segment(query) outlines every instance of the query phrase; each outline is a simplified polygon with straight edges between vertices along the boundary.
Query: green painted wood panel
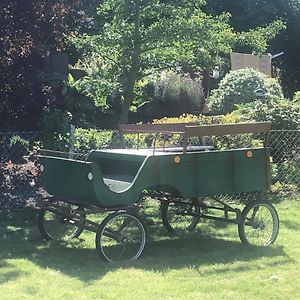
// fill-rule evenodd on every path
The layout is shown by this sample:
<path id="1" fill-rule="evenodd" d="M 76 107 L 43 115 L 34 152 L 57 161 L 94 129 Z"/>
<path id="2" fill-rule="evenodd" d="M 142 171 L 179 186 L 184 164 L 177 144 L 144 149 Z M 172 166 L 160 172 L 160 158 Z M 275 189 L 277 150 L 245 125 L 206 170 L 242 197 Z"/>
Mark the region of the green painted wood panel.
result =
<path id="1" fill-rule="evenodd" d="M 77 202 L 97 205 L 103 207 L 126 206 L 139 201 L 141 192 L 145 189 L 150 188 L 160 189 L 160 187 L 170 186 L 181 192 L 183 196 L 188 197 L 207 196 L 239 192 L 250 192 L 266 190 L 269 184 L 269 154 L 266 148 L 260 149 L 244 149 L 221 151 L 212 151 L 182 154 L 172 154 L 152 156 L 144 156 L 115 153 L 111 154 L 103 153 L 103 158 L 109 158 L 109 163 L 113 165 L 111 173 L 116 181 L 119 174 L 121 180 L 119 189 L 115 181 L 113 191 L 104 183 L 101 162 L 101 152 L 96 153 L 98 158 L 87 162 L 51 157 L 40 157 L 40 162 L 44 167 L 42 174 L 42 182 L 49 193 Z M 128 168 L 128 177 L 132 178 L 132 184 L 122 182 L 126 168 L 118 173 L 118 167 L 128 158 L 128 164 L 134 163 L 134 168 Z M 247 157 L 248 150 L 252 153 L 252 157 Z M 87 178 L 89 173 L 93 175 L 92 179 Z M 176 157 L 181 161 L 176 163 Z M 136 164 L 140 166 L 138 170 Z"/>

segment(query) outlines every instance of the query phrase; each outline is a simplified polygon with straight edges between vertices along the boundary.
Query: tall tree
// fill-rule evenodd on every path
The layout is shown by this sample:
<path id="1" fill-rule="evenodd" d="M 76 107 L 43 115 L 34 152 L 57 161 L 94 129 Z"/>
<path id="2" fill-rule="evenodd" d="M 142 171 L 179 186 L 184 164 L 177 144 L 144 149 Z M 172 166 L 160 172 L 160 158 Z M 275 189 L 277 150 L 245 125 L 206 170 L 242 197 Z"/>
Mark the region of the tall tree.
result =
<path id="1" fill-rule="evenodd" d="M 282 24 L 279 22 L 258 30 L 245 33 L 236 33 L 229 23 L 230 15 L 226 13 L 212 16 L 203 12 L 201 7 L 206 3 L 201 0 L 105 0 L 98 10 L 99 32 L 95 35 L 87 35 L 72 37 L 73 44 L 83 52 L 83 56 L 91 58 L 91 53 L 97 53 L 97 68 L 78 84 L 83 91 L 104 106 L 107 94 L 118 93 L 121 97 L 121 104 L 120 123 L 126 123 L 128 119 L 128 111 L 138 88 L 146 77 L 165 69 L 178 69 L 185 66 L 189 66 L 196 71 L 201 71 L 215 66 L 233 49 L 238 42 L 245 44 L 245 40 L 249 41 L 251 47 L 259 53 L 265 50 L 268 40 L 282 28 Z"/>
<path id="2" fill-rule="evenodd" d="M 236 31 L 245 31 L 258 26 L 262 26 L 276 19 L 280 19 L 286 23 L 287 29 L 281 33 L 270 42 L 270 46 L 268 50 L 273 54 L 283 51 L 285 55 L 273 60 L 273 64 L 280 68 L 280 78 L 284 91 L 287 96 L 292 96 L 295 91 L 300 89 L 300 21 L 300 0 L 259 0 L 243 0 L 239 1 L 231 0 L 224 1 L 218 0 L 210 0 L 204 8 L 206 12 L 215 15 L 226 12 L 229 12 L 232 16 L 230 23 Z M 240 50 L 246 50 L 241 47 Z"/>

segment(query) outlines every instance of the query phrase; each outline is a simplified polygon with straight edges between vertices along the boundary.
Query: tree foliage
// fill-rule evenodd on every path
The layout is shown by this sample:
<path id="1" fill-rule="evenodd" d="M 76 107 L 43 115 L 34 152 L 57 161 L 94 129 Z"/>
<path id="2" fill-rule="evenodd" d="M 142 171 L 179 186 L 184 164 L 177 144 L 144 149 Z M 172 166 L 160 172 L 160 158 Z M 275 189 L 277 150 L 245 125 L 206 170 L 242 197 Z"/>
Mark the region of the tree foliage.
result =
<path id="1" fill-rule="evenodd" d="M 90 78 L 83 80 L 80 86 L 88 95 L 92 96 L 104 107 L 107 93 L 115 93 L 120 95 L 122 101 L 121 108 L 121 122 L 127 122 L 127 114 L 135 93 L 136 83 L 148 75 L 161 70 L 178 67 L 184 64 L 192 65 L 196 69 L 205 65 L 210 65 L 214 63 L 221 53 L 229 52 L 234 41 L 234 35 L 227 23 L 228 15 L 223 15 L 213 18 L 203 13 L 199 7 L 202 1 L 173 1 L 169 3 L 155 0 L 137 1 L 122 0 L 124 1 L 104 1 L 98 10 L 99 19 L 104 21 L 97 35 L 90 36 L 86 35 L 82 37 L 73 39 L 77 47 L 84 49 L 86 56 L 96 51 L 100 56 L 100 67 L 98 72 L 90 74 Z M 88 84 L 87 80 L 94 84 Z"/>
<path id="2" fill-rule="evenodd" d="M 279 58 L 273 60 L 273 65 L 280 67 L 280 78 L 285 94 L 290 97 L 293 95 L 296 90 L 300 90 L 300 61 L 299 57 L 300 47 L 300 0 L 262 0 L 258 1 L 254 0 L 244 0 L 240 1 L 230 0 L 225 1 L 219 0 L 209 0 L 206 5 L 205 10 L 209 13 L 217 15 L 228 11 L 232 16 L 230 23 L 236 31 L 246 31 L 252 28 L 259 27 L 263 27 L 268 23 L 274 20 L 281 20 L 285 23 L 287 28 L 280 34 L 275 37 L 270 43 L 269 51 L 273 54 L 283 51 L 284 55 Z M 243 51 L 249 51 L 249 48 L 241 47 L 237 49 Z M 273 30 L 272 26 L 268 29 Z"/>
<path id="3" fill-rule="evenodd" d="M 79 92 L 83 93 L 96 102 L 104 111 L 109 106 L 121 114 L 121 122 L 126 122 L 128 111 L 134 98 L 146 83 L 148 74 L 154 74 L 166 69 L 173 69 L 180 71 L 182 67 L 188 67 L 198 72 L 218 64 L 237 44 L 254 49 L 258 53 L 264 51 L 270 38 L 274 36 L 282 26 L 280 22 L 243 33 L 234 31 L 230 23 L 230 16 L 226 13 L 211 15 L 203 12 L 204 0 L 181 1 L 159 0 L 76 0 L 72 1 L 66 0 L 2 0 L 0 6 L 0 111 L 0 129 L 37 129 L 37 124 L 45 107 L 62 108 L 63 97 L 46 77 L 41 75 L 46 57 L 51 50 L 61 51 L 66 50 L 65 39 L 69 35 L 69 42 L 76 47 L 77 53 L 81 58 L 78 65 L 84 65 L 88 72 L 88 76 L 74 84 Z M 96 16 L 90 17 L 97 8 Z"/>
<path id="4" fill-rule="evenodd" d="M 64 36 L 78 26 L 90 21 L 87 16 L 82 10 L 83 1 L 77 0 L 72 2 L 65 0 L 47 0 L 43 1 L 35 0 L 2 0 L 0 6 L 0 100 L 0 129 L 36 129 L 38 121 L 41 115 L 43 107 L 51 105 L 55 100 L 55 96 L 50 86 L 42 82 L 40 76 L 40 72 L 43 68 L 45 56 L 47 56 L 48 51 L 54 50 L 64 50 Z"/>
<path id="5" fill-rule="evenodd" d="M 184 66 L 188 66 L 197 72 L 213 67 L 221 61 L 224 56 L 229 54 L 237 43 L 247 44 L 258 53 L 265 51 L 269 38 L 273 37 L 282 27 L 282 23 L 278 22 L 273 26 L 268 26 L 243 33 L 236 33 L 229 24 L 230 15 L 226 13 L 214 16 L 204 13 L 202 9 L 204 2 L 200 0 L 186 1 L 138 0 L 115 0 L 103 2 L 98 9 L 98 33 L 93 35 L 72 36 L 70 42 L 82 53 L 83 57 L 91 57 L 91 53 L 98 53 L 97 61 L 91 64 L 98 64 L 98 71 L 90 73 L 88 77 L 78 83 L 78 89 L 93 98 L 104 108 L 107 106 L 106 99 L 107 94 L 114 94 L 119 96 L 121 103 L 121 110 L 120 123 L 127 123 L 128 111 L 135 96 L 136 89 L 141 86 L 140 82 L 150 74 L 154 74 L 166 69 L 179 69 Z"/>

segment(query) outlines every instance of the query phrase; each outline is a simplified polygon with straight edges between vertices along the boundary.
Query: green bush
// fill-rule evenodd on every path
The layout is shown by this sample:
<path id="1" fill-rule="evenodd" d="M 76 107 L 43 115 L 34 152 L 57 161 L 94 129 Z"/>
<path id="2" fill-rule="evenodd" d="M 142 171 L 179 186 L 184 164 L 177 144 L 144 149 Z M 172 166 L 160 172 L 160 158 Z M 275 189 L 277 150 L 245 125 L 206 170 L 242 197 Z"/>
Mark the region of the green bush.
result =
<path id="1" fill-rule="evenodd" d="M 9 143 L 9 159 L 13 161 L 15 163 L 21 163 L 23 160 L 23 156 L 27 155 L 29 152 L 29 141 L 23 138 L 18 135 L 15 135 L 11 137 Z"/>
<path id="2" fill-rule="evenodd" d="M 294 184 L 300 191 L 300 181 L 299 183 L 300 175 L 300 160 L 297 161 L 295 160 L 291 161 L 286 161 L 277 165 L 277 169 L 278 169 L 276 178 L 274 176 L 275 181 L 280 181 L 278 182 L 289 184 Z"/>
<path id="3" fill-rule="evenodd" d="M 252 121 L 271 121 L 273 130 L 300 130 L 300 105 L 289 100 L 281 99 L 273 100 L 261 101 L 257 101 L 254 103 L 250 103 L 240 106 L 238 110 L 234 112 L 240 116 L 241 120 Z M 299 141 L 287 132 L 284 134 L 273 132 L 269 141 L 269 146 L 271 150 L 271 154 L 275 163 L 279 163 L 281 164 L 287 160 L 289 155 L 294 151 L 298 151 Z M 285 146 L 288 145 L 288 148 Z"/>
<path id="4" fill-rule="evenodd" d="M 69 146 L 70 127 L 72 118 L 71 112 L 56 109 L 55 110 L 46 112 L 43 117 L 40 125 L 42 132 L 42 139 L 43 147 L 47 149 L 63 151 L 67 151 Z"/>
<path id="5" fill-rule="evenodd" d="M 112 131 L 98 131 L 95 129 L 90 129 L 76 128 L 75 133 L 75 152 L 87 152 L 93 149 L 104 149 L 109 147 L 112 137 L 113 134 Z"/>
<path id="6" fill-rule="evenodd" d="M 270 99 L 272 100 L 258 101 L 254 102 L 240 106 L 236 113 L 240 115 L 241 119 L 251 121 L 268 121 L 272 122 L 272 130 L 296 130 L 300 129 L 300 106 L 296 103 L 286 99 Z"/>
<path id="7" fill-rule="evenodd" d="M 234 135 L 220 136 L 206 137 L 201 139 L 197 138 L 191 138 L 189 142 L 192 145 L 202 145 L 200 144 L 213 145 L 217 149 L 221 150 L 237 148 L 249 146 L 261 146 L 262 142 L 254 138 L 252 134 L 246 135 Z M 178 117 L 166 118 L 166 117 L 159 120 L 154 120 L 154 123 L 181 123 L 196 122 L 196 123 L 209 125 L 214 124 L 222 124 L 237 123 L 241 122 L 241 117 L 237 112 L 233 112 L 226 115 L 213 116 L 193 115 L 188 114 Z M 168 138 L 166 146 L 169 146 L 182 144 L 183 141 L 182 136 L 174 135 Z M 159 139 L 157 144 L 160 146 L 164 143 L 163 138 Z"/>
<path id="8" fill-rule="evenodd" d="M 193 79 L 188 75 L 178 74 L 172 71 L 162 72 L 159 77 L 155 79 L 147 85 L 146 89 L 147 97 L 150 101 L 137 109 L 142 117 L 141 119 L 150 121 L 151 120 L 168 116 L 168 117 L 179 116 L 184 113 L 201 112 L 205 101 L 205 97 L 202 86 L 201 78 Z"/>
<path id="9" fill-rule="evenodd" d="M 122 147 L 121 139 L 119 133 L 116 131 L 100 131 L 96 129 L 90 129 L 76 128 L 75 133 L 75 152 L 84 153 L 94 149 L 120 148 Z M 126 134 L 124 137 L 124 147 L 129 148 L 137 147 L 137 143 L 138 143 L 136 134 Z M 147 137 L 146 135 L 140 135 L 140 139 L 139 144 L 140 147 L 146 147 L 147 145 L 146 141 Z"/>
<path id="10" fill-rule="evenodd" d="M 278 181 L 276 181 L 271 187 L 271 192 L 267 194 L 268 199 L 273 202 L 278 201 L 278 199 L 285 199 L 288 197 L 295 196 L 293 195 L 298 194 L 299 188 L 300 187 L 292 183 L 286 183 Z"/>
<path id="11" fill-rule="evenodd" d="M 298 92 L 295 92 L 293 99 L 293 102 L 298 105 L 300 105 L 300 91 L 296 91 Z"/>
<path id="12" fill-rule="evenodd" d="M 218 89 L 212 91 L 208 104 L 213 114 L 226 114 L 231 112 L 236 109 L 238 105 L 255 101 L 257 99 L 256 90 L 261 89 L 264 94 L 264 100 L 269 100 L 275 98 L 283 98 L 282 90 L 278 82 L 274 79 L 268 77 L 262 73 L 253 69 L 245 69 L 235 70 L 228 73 L 220 82 Z"/>

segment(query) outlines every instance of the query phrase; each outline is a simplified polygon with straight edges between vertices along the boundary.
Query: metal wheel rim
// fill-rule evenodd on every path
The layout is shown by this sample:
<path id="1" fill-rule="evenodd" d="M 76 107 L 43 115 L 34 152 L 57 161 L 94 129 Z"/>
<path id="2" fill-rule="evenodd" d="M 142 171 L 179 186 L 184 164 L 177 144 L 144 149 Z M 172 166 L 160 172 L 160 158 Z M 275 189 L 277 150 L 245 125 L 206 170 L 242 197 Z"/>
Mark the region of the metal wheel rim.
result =
<path id="1" fill-rule="evenodd" d="M 115 216 L 106 223 L 102 230 L 100 234 L 99 242 L 101 251 L 106 260 L 110 262 L 121 261 L 131 261 L 137 259 L 141 254 L 144 248 L 146 240 L 145 235 L 145 231 L 144 227 L 137 217 L 133 216 L 125 213 L 121 214 Z M 124 218 L 132 219 L 129 225 L 122 229 L 122 238 L 118 241 L 106 236 L 104 231 L 115 229 L 112 223 L 117 219 L 119 219 L 117 227 L 120 227 L 123 223 L 125 221 Z M 132 245 L 133 238 L 128 237 L 129 231 L 127 234 L 126 232 L 129 228 L 128 226 L 132 225 L 134 221 L 137 226 L 138 230 L 140 234 L 140 238 L 139 247 L 134 246 Z M 126 248 L 131 250 L 133 254 L 128 258 L 123 258 L 127 256 L 125 256 Z M 109 252 L 116 252 L 117 260 L 109 255 Z M 127 242 L 124 243 L 125 238 L 127 238 Z M 107 227 L 110 226 L 110 228 Z M 114 249 L 111 248 L 114 247 Z"/>
<path id="2" fill-rule="evenodd" d="M 168 207 L 167 214 L 167 218 L 169 223 L 174 230 L 175 231 L 187 231 L 194 227 L 195 217 L 195 216 L 184 214 L 184 211 L 186 211 L 189 209 L 194 213 L 198 213 L 196 212 L 196 208 L 194 205 L 190 204 L 185 204 L 173 202 L 170 202 Z"/>
<path id="3" fill-rule="evenodd" d="M 277 236 L 279 225 L 278 217 L 274 209 L 268 205 L 264 204 L 257 204 L 250 209 L 247 213 L 244 220 L 244 235 L 248 243 L 253 245 L 260 246 L 266 246 L 272 244 L 275 240 Z M 255 208 L 257 211 L 255 212 Z"/>
<path id="4" fill-rule="evenodd" d="M 47 210 L 44 211 L 43 222 L 43 226 L 46 232 L 51 239 L 56 240 L 67 240 L 71 239 L 76 235 L 78 230 L 79 230 L 78 225 L 75 224 L 75 221 L 63 216 L 54 213 Z M 67 208 L 69 205 L 71 210 L 71 205 L 67 204 Z"/>

